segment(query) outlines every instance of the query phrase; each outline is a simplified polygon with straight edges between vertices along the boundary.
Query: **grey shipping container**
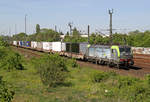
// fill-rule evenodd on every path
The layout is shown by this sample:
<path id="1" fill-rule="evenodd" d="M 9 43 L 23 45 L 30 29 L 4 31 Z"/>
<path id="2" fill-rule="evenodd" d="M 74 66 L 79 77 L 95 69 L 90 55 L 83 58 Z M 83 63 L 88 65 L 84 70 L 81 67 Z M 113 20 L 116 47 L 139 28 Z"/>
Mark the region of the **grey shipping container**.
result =
<path id="1" fill-rule="evenodd" d="M 88 49 L 88 43 L 80 43 L 79 48 L 80 52 L 79 50 L 80 54 L 85 55 Z"/>

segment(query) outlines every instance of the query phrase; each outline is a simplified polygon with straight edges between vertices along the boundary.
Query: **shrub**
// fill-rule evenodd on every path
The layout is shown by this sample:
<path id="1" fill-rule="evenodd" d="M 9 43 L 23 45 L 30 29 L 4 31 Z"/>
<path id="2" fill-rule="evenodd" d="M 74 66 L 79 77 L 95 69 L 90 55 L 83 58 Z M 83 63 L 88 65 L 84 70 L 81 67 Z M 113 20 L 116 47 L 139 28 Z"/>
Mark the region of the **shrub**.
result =
<path id="1" fill-rule="evenodd" d="M 22 64 L 22 60 L 21 55 L 15 52 L 14 52 L 10 49 L 5 49 L 3 52 L 3 56 L 0 57 L 2 57 L 1 61 L 2 59 L 1 63 L 1 67 L 9 71 L 15 69 L 19 70 L 23 70 L 24 68 Z"/>
<path id="2" fill-rule="evenodd" d="M 13 100 L 14 92 L 11 88 L 6 82 L 2 81 L 2 77 L 0 77 L 0 102 L 11 102 L 12 98 Z"/>
<path id="3" fill-rule="evenodd" d="M 149 85 L 150 85 L 150 74 L 146 76 L 146 80 Z"/>
<path id="4" fill-rule="evenodd" d="M 8 46 L 8 43 L 4 41 L 2 37 L 0 37 L 0 49 L 2 49 Z"/>
<path id="5" fill-rule="evenodd" d="M 60 84 L 63 84 L 65 80 L 66 76 L 67 71 L 68 72 L 65 62 L 65 60 L 58 55 L 56 54 L 52 55 L 48 55 L 41 58 L 38 62 L 39 64 L 36 65 L 37 69 L 38 67 L 38 71 L 40 75 L 42 82 L 49 87 L 55 87 Z"/>
<path id="6" fill-rule="evenodd" d="M 76 59 L 73 58 L 68 60 L 68 65 L 72 67 L 73 68 L 78 67 L 78 65 Z"/>
<path id="7" fill-rule="evenodd" d="M 99 83 L 100 82 L 109 78 L 109 77 L 108 73 L 103 72 L 101 73 L 94 73 L 93 78 L 93 82 Z"/>
<path id="8" fill-rule="evenodd" d="M 111 77 L 113 80 L 113 77 L 116 77 L 117 75 L 115 72 L 111 71 L 109 72 L 100 72 L 102 73 L 98 72 L 93 74 L 92 81 L 98 83 L 102 81 L 106 80 Z"/>
<path id="9" fill-rule="evenodd" d="M 121 88 L 133 85 L 140 80 L 136 78 L 126 77 L 120 77 L 118 81 L 118 88 Z"/>

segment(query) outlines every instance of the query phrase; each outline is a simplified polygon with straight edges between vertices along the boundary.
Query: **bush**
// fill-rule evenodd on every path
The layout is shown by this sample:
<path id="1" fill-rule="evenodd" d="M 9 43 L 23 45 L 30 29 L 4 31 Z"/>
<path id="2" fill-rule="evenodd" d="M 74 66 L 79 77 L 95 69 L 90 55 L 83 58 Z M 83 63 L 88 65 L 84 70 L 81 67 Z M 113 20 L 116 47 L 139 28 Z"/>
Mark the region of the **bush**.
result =
<path id="1" fill-rule="evenodd" d="M 121 88 L 134 85 L 135 83 L 139 81 L 140 80 L 136 78 L 126 77 L 120 77 L 118 81 L 118 88 Z"/>
<path id="2" fill-rule="evenodd" d="M 6 49 L 0 52 L 4 53 L 2 54 L 4 55 L 0 57 L 2 58 L 1 61 L 1 67 L 9 71 L 15 69 L 19 70 L 23 70 L 24 68 L 22 64 L 22 60 L 21 55 L 15 52 L 14 52 L 10 49 Z"/>
<path id="3" fill-rule="evenodd" d="M 113 80 L 113 77 L 116 77 L 117 75 L 115 72 L 111 71 L 109 72 L 100 72 L 102 73 L 98 72 L 93 74 L 92 81 L 98 83 L 102 81 L 106 80 L 111 77 Z"/>
<path id="4" fill-rule="evenodd" d="M 2 37 L 0 37 L 0 49 L 2 49 L 8 46 L 8 43 L 4 41 Z"/>
<path id="5" fill-rule="evenodd" d="M 109 78 L 109 77 L 108 73 L 103 72 L 101 73 L 94 73 L 93 78 L 93 82 L 99 83 L 100 82 Z"/>
<path id="6" fill-rule="evenodd" d="M 11 100 L 12 100 L 14 95 L 14 91 L 12 90 L 11 89 L 11 88 L 6 82 L 2 81 L 2 77 L 0 77 L 0 102 L 11 102 Z"/>
<path id="7" fill-rule="evenodd" d="M 78 67 L 78 65 L 76 59 L 73 58 L 68 60 L 68 65 L 72 67 L 73 68 Z"/>
<path id="8" fill-rule="evenodd" d="M 65 62 L 65 60 L 58 55 L 56 54 L 54 55 L 48 55 L 41 58 L 38 62 L 40 64 L 36 64 L 36 66 L 38 69 L 38 71 L 40 75 L 42 82 L 49 87 L 56 87 L 56 86 L 64 83 L 66 77 L 66 73 L 68 72 Z"/>
<path id="9" fill-rule="evenodd" d="M 146 76 L 146 80 L 149 85 L 150 85 L 150 74 Z"/>

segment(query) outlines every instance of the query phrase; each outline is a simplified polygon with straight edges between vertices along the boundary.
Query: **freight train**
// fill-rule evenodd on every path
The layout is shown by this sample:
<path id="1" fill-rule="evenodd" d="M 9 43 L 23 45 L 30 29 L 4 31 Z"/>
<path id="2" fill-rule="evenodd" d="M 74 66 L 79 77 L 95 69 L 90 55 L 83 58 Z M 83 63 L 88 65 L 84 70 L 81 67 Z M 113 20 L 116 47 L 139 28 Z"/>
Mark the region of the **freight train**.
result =
<path id="1" fill-rule="evenodd" d="M 126 46 L 110 45 L 91 45 L 87 43 L 79 43 L 61 42 L 47 42 L 25 41 L 13 41 L 13 45 L 15 46 L 27 48 L 34 50 L 36 50 L 46 52 L 57 53 L 61 55 L 62 56 L 70 57 L 86 61 L 94 62 L 94 63 L 103 65 L 107 65 L 111 67 L 115 67 L 119 68 L 121 66 L 126 66 L 128 67 L 134 65 L 133 56 L 133 54 L 130 46 Z"/>

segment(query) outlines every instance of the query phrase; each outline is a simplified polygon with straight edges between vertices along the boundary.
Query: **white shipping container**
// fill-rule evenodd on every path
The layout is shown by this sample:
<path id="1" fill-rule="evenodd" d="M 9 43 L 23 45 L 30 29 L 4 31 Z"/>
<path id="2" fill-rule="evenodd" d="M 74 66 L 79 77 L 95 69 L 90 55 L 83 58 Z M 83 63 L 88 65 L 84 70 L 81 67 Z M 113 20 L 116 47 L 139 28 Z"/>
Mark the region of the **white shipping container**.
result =
<path id="1" fill-rule="evenodd" d="M 13 45 L 17 45 L 17 41 L 13 41 Z"/>
<path id="2" fill-rule="evenodd" d="M 43 44 L 43 50 L 52 50 L 52 42 L 42 42 Z"/>
<path id="3" fill-rule="evenodd" d="M 21 41 L 19 41 L 19 46 L 21 46 Z"/>
<path id="4" fill-rule="evenodd" d="M 61 42 L 52 42 L 52 51 L 58 51 L 58 52 L 62 51 L 66 51 L 66 44 Z"/>
<path id="5" fill-rule="evenodd" d="M 37 42 L 33 41 L 31 43 L 31 48 L 37 48 Z"/>

